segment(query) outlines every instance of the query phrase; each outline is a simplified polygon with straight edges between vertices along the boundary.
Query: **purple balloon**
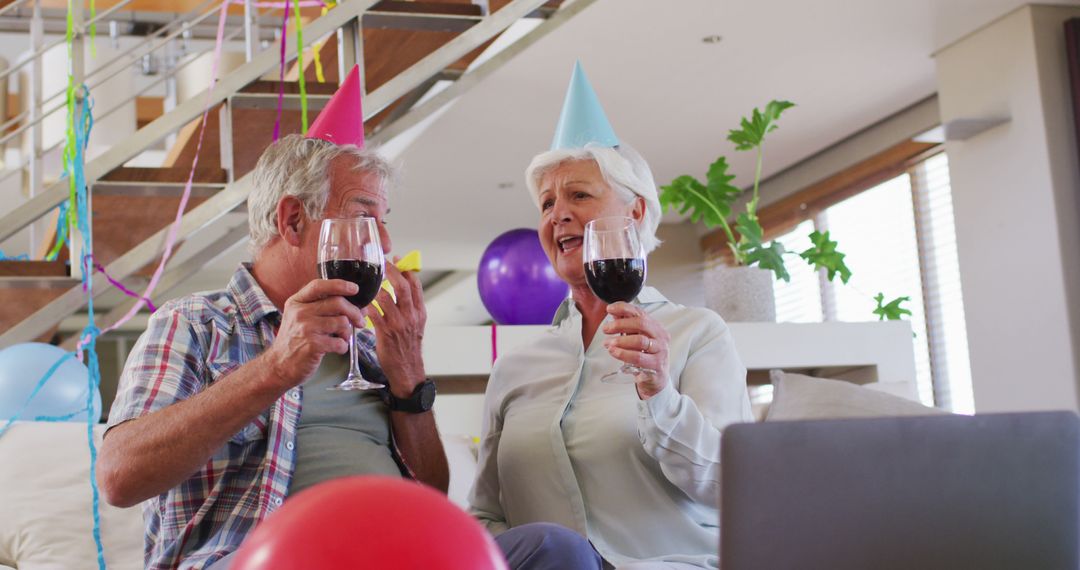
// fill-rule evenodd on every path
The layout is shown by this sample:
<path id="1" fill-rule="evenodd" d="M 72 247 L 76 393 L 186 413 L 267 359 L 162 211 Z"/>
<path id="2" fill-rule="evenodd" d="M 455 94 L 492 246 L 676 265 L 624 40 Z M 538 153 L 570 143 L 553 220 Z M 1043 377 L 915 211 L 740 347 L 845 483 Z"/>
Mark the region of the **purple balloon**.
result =
<path id="1" fill-rule="evenodd" d="M 479 293 L 485 307 L 497 323 L 503 325 L 550 324 L 558 307 L 569 294 L 569 286 L 557 275 L 541 245 L 537 231 L 530 229 L 515 229 L 501 234 L 485 250 L 478 269 L 478 283 Z"/>

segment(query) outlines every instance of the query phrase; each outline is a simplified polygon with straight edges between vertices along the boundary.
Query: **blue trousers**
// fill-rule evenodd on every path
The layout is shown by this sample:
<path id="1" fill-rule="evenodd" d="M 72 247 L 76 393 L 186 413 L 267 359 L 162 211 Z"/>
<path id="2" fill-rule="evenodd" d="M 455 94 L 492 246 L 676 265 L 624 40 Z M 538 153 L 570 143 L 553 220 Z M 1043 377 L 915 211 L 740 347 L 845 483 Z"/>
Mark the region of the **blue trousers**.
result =
<path id="1" fill-rule="evenodd" d="M 602 570 L 601 557 L 587 540 L 577 533 L 559 525 L 548 523 L 532 523 L 515 527 L 494 538 L 507 560 L 510 570 Z M 208 567 L 209 570 L 226 570 L 230 567 L 235 554 L 231 554 Z"/>
<path id="2" fill-rule="evenodd" d="M 548 523 L 531 523 L 512 528 L 497 536 L 495 540 L 506 558 L 510 570 L 601 570 L 603 566 L 600 556 L 587 539 L 575 532 L 559 525 Z"/>

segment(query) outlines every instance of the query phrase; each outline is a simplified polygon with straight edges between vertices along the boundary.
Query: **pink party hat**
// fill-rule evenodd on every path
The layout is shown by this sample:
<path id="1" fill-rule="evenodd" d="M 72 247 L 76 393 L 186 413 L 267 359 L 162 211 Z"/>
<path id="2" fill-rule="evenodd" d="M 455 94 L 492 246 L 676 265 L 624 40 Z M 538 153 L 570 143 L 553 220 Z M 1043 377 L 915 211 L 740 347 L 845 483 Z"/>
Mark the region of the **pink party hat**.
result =
<path id="1" fill-rule="evenodd" d="M 344 81 L 327 104 L 318 115 L 306 134 L 310 138 L 318 138 L 339 145 L 351 144 L 360 147 L 364 146 L 364 132 L 359 70 L 359 66 L 354 66 Z"/>

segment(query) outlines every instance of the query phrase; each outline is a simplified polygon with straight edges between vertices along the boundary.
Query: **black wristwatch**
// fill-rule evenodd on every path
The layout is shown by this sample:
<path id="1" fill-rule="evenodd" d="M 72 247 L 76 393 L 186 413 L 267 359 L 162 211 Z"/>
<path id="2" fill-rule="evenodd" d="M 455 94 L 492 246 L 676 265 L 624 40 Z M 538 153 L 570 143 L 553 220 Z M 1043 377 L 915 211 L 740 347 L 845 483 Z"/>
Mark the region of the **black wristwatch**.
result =
<path id="1" fill-rule="evenodd" d="M 384 392 L 385 396 L 384 398 L 390 410 L 412 413 L 422 413 L 430 411 L 433 406 L 436 394 L 436 387 L 434 382 L 430 378 L 426 378 L 423 382 L 416 386 L 412 394 L 407 398 L 402 399 L 398 398 L 388 389 Z"/>

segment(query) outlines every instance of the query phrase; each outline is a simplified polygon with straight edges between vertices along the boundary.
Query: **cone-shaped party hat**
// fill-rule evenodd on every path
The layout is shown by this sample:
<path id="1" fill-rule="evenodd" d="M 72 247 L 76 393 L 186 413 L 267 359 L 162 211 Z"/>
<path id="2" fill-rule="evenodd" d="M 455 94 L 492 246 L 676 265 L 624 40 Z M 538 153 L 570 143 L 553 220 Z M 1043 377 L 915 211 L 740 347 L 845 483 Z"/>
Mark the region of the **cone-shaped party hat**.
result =
<path id="1" fill-rule="evenodd" d="M 364 132 L 359 70 L 359 66 L 354 66 L 344 81 L 310 127 L 306 135 L 310 138 L 318 138 L 339 145 L 352 144 L 360 147 L 364 147 Z"/>
<path id="2" fill-rule="evenodd" d="M 576 61 L 552 145 L 551 150 L 570 148 L 581 148 L 590 142 L 609 147 L 618 146 L 619 141 L 605 114 L 596 94 L 585 75 L 580 63 Z"/>

